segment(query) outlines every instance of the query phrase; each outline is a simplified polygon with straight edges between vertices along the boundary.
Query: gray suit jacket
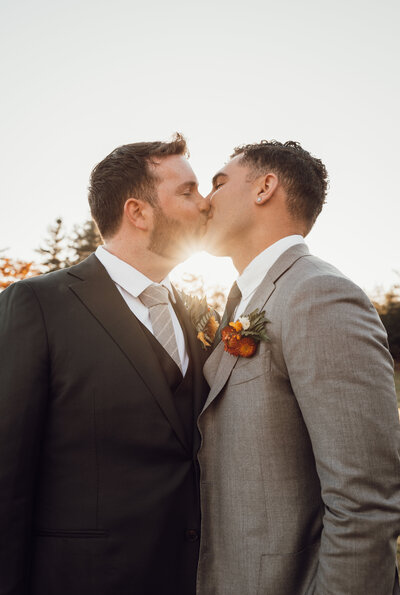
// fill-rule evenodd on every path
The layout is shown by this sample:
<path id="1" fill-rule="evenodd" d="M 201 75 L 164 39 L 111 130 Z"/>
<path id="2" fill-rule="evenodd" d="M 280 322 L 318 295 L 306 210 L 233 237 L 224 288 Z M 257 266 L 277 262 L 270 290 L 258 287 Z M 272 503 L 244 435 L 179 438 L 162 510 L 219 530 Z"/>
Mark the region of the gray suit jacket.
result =
<path id="1" fill-rule="evenodd" d="M 374 308 L 361 290 L 332 266 L 311 255 L 305 245 L 296 245 L 285 252 L 267 273 L 246 310 L 265 309 L 269 322 L 266 330 L 272 341 L 260 343 L 254 356 L 248 359 L 238 358 L 225 352 L 220 342 L 206 363 L 204 372 L 212 389 L 198 421 L 203 440 L 199 456 L 201 471 L 202 537 L 198 574 L 198 594 L 203 595 L 387 595 L 398 592 L 395 563 L 396 539 L 400 531 L 399 422 L 393 378 L 393 368 L 385 331 Z"/>

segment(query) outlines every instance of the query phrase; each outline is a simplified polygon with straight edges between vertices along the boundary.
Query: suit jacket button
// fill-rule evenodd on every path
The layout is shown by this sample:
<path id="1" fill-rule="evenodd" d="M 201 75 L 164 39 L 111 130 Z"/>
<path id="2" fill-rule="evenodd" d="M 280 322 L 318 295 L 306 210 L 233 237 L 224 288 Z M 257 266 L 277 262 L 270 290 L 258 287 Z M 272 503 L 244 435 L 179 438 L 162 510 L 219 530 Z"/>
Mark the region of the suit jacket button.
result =
<path id="1" fill-rule="evenodd" d="M 185 535 L 185 539 L 190 542 L 194 542 L 198 540 L 199 538 L 199 532 L 196 530 L 192 529 L 190 530 L 186 530 Z"/>

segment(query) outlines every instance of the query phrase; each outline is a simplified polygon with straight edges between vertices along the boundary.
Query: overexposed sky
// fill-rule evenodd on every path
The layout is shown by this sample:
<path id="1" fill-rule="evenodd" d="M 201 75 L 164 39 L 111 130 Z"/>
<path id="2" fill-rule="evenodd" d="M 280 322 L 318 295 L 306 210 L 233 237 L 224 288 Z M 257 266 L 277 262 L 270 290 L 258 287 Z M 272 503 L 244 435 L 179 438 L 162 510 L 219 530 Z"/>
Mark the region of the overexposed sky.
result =
<path id="1" fill-rule="evenodd" d="M 61 215 L 68 229 L 88 218 L 87 188 L 90 169 L 116 146 L 135 141 L 168 139 L 176 129 L 187 136 L 191 153 L 191 163 L 199 179 L 201 192 L 208 193 L 212 175 L 226 161 L 234 146 L 263 139 L 296 140 L 326 163 L 331 182 L 328 202 L 307 241 L 313 253 L 331 262 L 371 293 L 378 283 L 387 288 L 398 279 L 392 270 L 400 270 L 399 123 L 400 88 L 399 75 L 400 42 L 399 37 L 400 3 L 396 0 L 369 2 L 359 0 L 247 1 L 158 2 L 143 4 L 134 0 L 64 0 L 55 1 L 0 0 L 0 72 L 2 80 L 0 142 L 0 248 L 8 247 L 8 256 L 30 258 L 46 234 L 46 227 Z M 219 278 L 229 282 L 235 273 L 226 261 L 209 261 L 207 268 L 219 266 Z"/>

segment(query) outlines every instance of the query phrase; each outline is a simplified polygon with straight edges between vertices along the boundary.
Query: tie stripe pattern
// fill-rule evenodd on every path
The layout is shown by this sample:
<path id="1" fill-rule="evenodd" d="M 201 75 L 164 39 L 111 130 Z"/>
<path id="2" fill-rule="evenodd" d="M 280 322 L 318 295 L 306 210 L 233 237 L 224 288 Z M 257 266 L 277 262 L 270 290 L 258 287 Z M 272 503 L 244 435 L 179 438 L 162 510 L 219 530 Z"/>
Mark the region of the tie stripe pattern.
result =
<path id="1" fill-rule="evenodd" d="M 182 373 L 182 365 L 179 355 L 175 333 L 171 316 L 169 309 L 169 293 L 166 287 L 159 285 L 151 284 L 140 294 L 139 298 L 144 305 L 149 309 L 149 314 L 154 336 L 159 342 L 178 366 Z"/>

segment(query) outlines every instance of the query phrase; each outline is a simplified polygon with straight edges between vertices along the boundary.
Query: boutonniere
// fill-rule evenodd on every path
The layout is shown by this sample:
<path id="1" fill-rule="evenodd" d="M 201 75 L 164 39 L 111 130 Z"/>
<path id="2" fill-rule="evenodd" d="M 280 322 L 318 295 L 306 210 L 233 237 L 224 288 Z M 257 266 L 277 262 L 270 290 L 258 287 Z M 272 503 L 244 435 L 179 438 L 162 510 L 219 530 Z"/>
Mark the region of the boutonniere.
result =
<path id="1" fill-rule="evenodd" d="M 205 297 L 199 298 L 196 296 L 191 296 L 180 291 L 180 295 L 183 302 L 190 315 L 191 321 L 197 333 L 197 339 L 201 342 L 203 349 L 207 349 L 212 345 L 217 330 L 219 326 L 219 316 L 217 312 L 208 306 L 207 302 Z"/>
<path id="2" fill-rule="evenodd" d="M 248 358 L 253 356 L 260 341 L 271 341 L 265 331 L 265 326 L 269 321 L 265 316 L 265 311 L 261 312 L 257 309 L 248 315 L 239 317 L 237 321 L 231 322 L 221 330 L 221 337 L 225 345 L 224 350 L 233 355 Z"/>

